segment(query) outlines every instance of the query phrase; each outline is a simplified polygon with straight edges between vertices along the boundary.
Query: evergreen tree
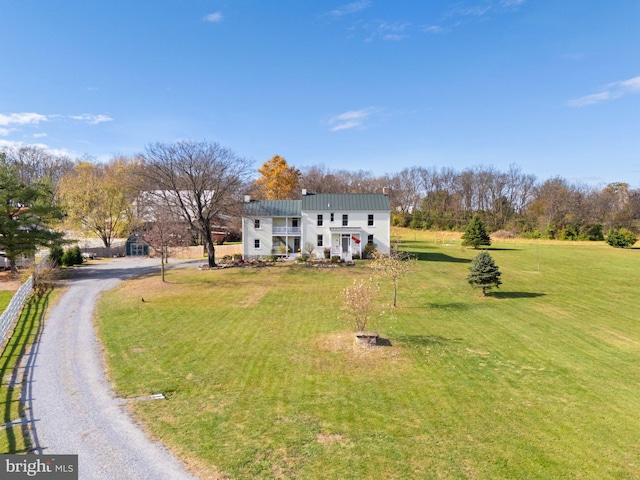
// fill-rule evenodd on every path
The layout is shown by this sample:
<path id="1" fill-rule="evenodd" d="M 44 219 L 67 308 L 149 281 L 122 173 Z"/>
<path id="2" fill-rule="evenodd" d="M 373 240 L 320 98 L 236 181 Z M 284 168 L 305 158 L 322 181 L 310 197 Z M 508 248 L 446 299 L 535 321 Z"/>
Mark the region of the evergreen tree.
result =
<path id="1" fill-rule="evenodd" d="M 637 238 L 634 233 L 629 230 L 624 228 L 618 229 L 610 229 L 607 236 L 606 240 L 608 244 L 614 247 L 619 248 L 630 248 L 637 242 Z"/>
<path id="2" fill-rule="evenodd" d="M 35 253 L 37 246 L 49 247 L 60 243 L 64 233 L 54 231 L 51 227 L 55 222 L 61 218 L 62 212 L 53 202 L 53 192 L 49 182 L 34 182 L 30 184 L 26 184 L 21 181 L 17 169 L 8 163 L 0 156 L 0 249 L 4 250 L 6 255 L 10 262 L 12 272 L 16 273 L 16 260 L 23 254 L 31 255 Z"/>
<path id="3" fill-rule="evenodd" d="M 502 283 L 500 279 L 501 273 L 488 252 L 482 252 L 474 258 L 469 269 L 470 272 L 467 278 L 468 282 L 475 288 L 482 288 L 482 292 L 483 296 L 486 296 L 486 291 L 491 288 L 495 287 L 497 288 Z"/>
<path id="4" fill-rule="evenodd" d="M 478 215 L 474 215 L 467 227 L 462 237 L 462 246 L 470 246 L 476 249 L 481 246 L 488 246 L 491 244 L 491 240 L 487 232 L 484 224 Z"/>

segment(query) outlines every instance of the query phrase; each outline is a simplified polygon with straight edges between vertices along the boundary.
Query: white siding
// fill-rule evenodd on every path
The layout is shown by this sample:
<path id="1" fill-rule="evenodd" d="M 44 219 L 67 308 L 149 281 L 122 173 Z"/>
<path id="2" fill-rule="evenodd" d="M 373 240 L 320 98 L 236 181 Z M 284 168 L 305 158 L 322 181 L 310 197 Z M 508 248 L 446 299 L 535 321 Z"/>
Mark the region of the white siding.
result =
<path id="1" fill-rule="evenodd" d="M 311 211 L 302 213 L 303 237 L 302 239 L 303 245 L 307 242 L 311 242 L 315 245 L 314 254 L 321 259 L 323 255 L 324 248 L 339 248 L 339 244 L 336 245 L 335 238 L 332 245 L 331 240 L 331 228 L 346 228 L 361 231 L 362 249 L 367 241 L 368 235 L 373 235 L 376 246 L 379 251 L 385 253 L 389 253 L 390 241 L 390 212 L 360 212 L 352 211 L 346 212 L 338 211 L 334 212 L 334 221 L 330 223 L 330 214 L 326 212 L 318 212 Z M 317 247 L 317 236 L 321 234 L 324 236 L 324 247 Z M 323 226 L 317 226 L 317 214 L 323 214 Z M 368 226 L 368 215 L 374 214 L 374 226 Z M 348 225 L 343 227 L 342 220 L 343 213 L 348 215 Z"/>
<path id="2" fill-rule="evenodd" d="M 273 220 L 268 217 L 245 217 L 243 220 L 243 255 L 246 259 L 250 258 L 270 256 L 272 253 L 272 230 Z M 255 218 L 260 220 L 260 228 L 256 230 L 254 223 Z M 255 245 L 255 239 L 260 240 L 260 248 L 256 250 Z"/>

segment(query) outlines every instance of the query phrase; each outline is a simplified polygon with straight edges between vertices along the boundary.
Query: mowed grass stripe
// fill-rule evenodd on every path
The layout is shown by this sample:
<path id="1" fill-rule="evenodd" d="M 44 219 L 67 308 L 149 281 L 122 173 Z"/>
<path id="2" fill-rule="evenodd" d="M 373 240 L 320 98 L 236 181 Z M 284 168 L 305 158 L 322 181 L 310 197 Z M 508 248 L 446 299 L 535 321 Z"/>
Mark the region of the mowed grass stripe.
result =
<path id="1" fill-rule="evenodd" d="M 383 282 L 379 304 L 388 314 L 376 327 L 393 346 L 356 350 L 339 312 L 341 290 L 356 278 L 368 278 L 372 272 L 364 262 L 350 268 L 320 269 L 291 266 L 202 272 L 171 270 L 167 286 L 155 279 L 132 281 L 105 296 L 100 306 L 100 328 L 119 393 L 134 396 L 167 390 L 167 402 L 140 402 L 132 407 L 152 433 L 205 471 L 223 472 L 230 478 L 573 478 L 638 478 L 640 421 L 636 413 L 640 405 L 640 332 L 635 312 L 640 273 L 637 251 L 618 251 L 602 244 L 555 244 L 510 241 L 496 244 L 490 252 L 503 272 L 504 285 L 492 296 L 483 298 L 466 283 L 469 263 L 478 251 L 434 243 L 433 238 L 406 231 L 407 249 L 422 254 L 413 272 L 399 284 L 398 309 L 390 309 L 391 287 Z"/>

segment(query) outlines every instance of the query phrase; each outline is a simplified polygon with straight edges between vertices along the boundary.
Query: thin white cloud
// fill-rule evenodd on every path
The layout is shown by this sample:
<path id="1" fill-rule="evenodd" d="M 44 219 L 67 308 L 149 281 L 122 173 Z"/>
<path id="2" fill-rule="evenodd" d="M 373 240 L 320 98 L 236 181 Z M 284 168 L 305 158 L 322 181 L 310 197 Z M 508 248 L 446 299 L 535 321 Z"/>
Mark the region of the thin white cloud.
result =
<path id="1" fill-rule="evenodd" d="M 409 37 L 406 33 L 404 33 L 411 24 L 409 23 L 404 23 L 396 22 L 394 23 L 380 22 L 366 25 L 365 28 L 371 30 L 371 34 L 365 39 L 365 42 L 371 42 L 378 38 L 387 41 L 399 41 Z"/>
<path id="2" fill-rule="evenodd" d="M 203 18 L 204 21 L 212 23 L 220 23 L 223 19 L 224 18 L 221 12 L 216 12 L 209 14 L 204 17 Z"/>
<path id="3" fill-rule="evenodd" d="M 367 0 L 362 0 L 354 2 L 335 8 L 337 9 L 332 10 L 325 15 L 336 17 L 340 17 L 351 14 L 356 13 L 363 10 L 367 8 L 371 5 L 371 1 Z"/>
<path id="4" fill-rule="evenodd" d="M 630 79 L 618 82 L 615 82 L 609 85 L 610 87 L 615 88 L 619 88 L 626 91 L 631 92 L 640 91 L 640 76 L 637 76 Z"/>
<path id="5" fill-rule="evenodd" d="M 408 38 L 408 35 L 390 34 L 386 34 L 382 36 L 382 39 L 386 41 L 400 41 L 406 38 Z"/>
<path id="6" fill-rule="evenodd" d="M 482 6 L 477 6 L 465 8 L 460 8 L 453 11 L 462 16 L 483 16 L 492 11 L 492 7 L 489 5 L 484 5 Z"/>
<path id="7" fill-rule="evenodd" d="M 333 117 L 329 119 L 330 131 L 340 131 L 359 127 L 363 126 L 364 122 L 371 117 L 375 110 L 374 108 L 370 107 L 364 109 L 348 111 Z"/>
<path id="8" fill-rule="evenodd" d="M 582 107 L 598 103 L 615 98 L 609 91 L 605 91 L 600 93 L 587 95 L 585 96 L 570 100 L 566 102 L 568 106 L 577 107 Z"/>
<path id="9" fill-rule="evenodd" d="M 83 115 L 70 116 L 70 118 L 81 121 L 85 121 L 91 125 L 95 125 L 100 123 L 112 121 L 113 119 L 108 116 L 100 114 L 99 115 L 85 114 L 81 114 Z"/>
<path id="10" fill-rule="evenodd" d="M 438 25 L 426 25 L 422 27 L 422 30 L 427 33 L 432 33 L 437 34 L 446 32 L 444 28 Z"/>
<path id="11" fill-rule="evenodd" d="M 508 7 L 514 7 L 519 6 L 525 3 L 526 0 L 502 0 L 501 3 L 503 6 Z"/>
<path id="12" fill-rule="evenodd" d="M 32 137 L 37 138 L 41 138 L 46 137 L 49 135 L 46 133 L 37 133 L 32 135 L 34 136 Z"/>
<path id="13" fill-rule="evenodd" d="M 15 129 L 8 128 L 0 127 L 0 136 L 7 136 Z"/>
<path id="14" fill-rule="evenodd" d="M 527 0 L 483 0 L 481 1 L 475 1 L 461 2 L 452 7 L 445 15 L 445 17 L 462 18 L 485 18 L 493 15 L 511 12 L 518 10 Z"/>
<path id="15" fill-rule="evenodd" d="M 0 114 L 0 125 L 3 126 L 15 125 L 36 124 L 48 120 L 47 116 L 35 113 L 12 113 L 10 114 Z"/>
<path id="16" fill-rule="evenodd" d="M 583 107 L 611 100 L 619 98 L 628 93 L 640 92 L 640 75 L 629 79 L 608 84 L 604 90 L 598 93 L 586 95 L 575 99 L 568 100 L 565 105 L 572 107 Z"/>

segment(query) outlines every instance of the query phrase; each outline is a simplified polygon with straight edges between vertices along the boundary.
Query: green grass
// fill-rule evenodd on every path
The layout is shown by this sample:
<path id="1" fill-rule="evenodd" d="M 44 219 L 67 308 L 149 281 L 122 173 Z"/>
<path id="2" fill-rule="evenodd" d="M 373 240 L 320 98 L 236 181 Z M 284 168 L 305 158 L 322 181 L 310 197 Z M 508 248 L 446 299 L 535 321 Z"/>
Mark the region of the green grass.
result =
<path id="1" fill-rule="evenodd" d="M 431 235 L 405 231 L 405 247 L 420 257 L 413 272 L 399 284 L 397 309 L 386 308 L 393 292 L 384 284 L 381 306 L 387 316 L 374 327 L 393 345 L 356 349 L 345 323 L 339 317 L 340 293 L 354 278 L 372 275 L 364 261 L 352 268 L 318 269 L 292 266 L 211 271 L 173 270 L 168 275 L 169 285 L 152 278 L 131 281 L 105 296 L 99 306 L 99 325 L 106 348 L 110 373 L 119 394 L 128 398 L 163 392 L 169 400 L 134 402 L 132 408 L 149 430 L 205 476 L 215 472 L 237 479 L 270 478 L 324 479 L 535 478 L 640 479 L 640 326 L 637 303 L 640 296 L 640 251 L 614 249 L 602 243 L 497 242 L 490 252 L 503 273 L 503 286 L 485 299 L 465 282 L 469 264 L 478 251 L 434 243 Z"/>
<path id="2" fill-rule="evenodd" d="M 0 313 L 3 312 L 8 305 L 15 292 L 14 291 L 6 290 L 0 290 Z"/>
<path id="3" fill-rule="evenodd" d="M 0 453 L 4 454 L 23 453 L 29 452 L 29 440 L 26 426 L 19 421 L 25 416 L 25 406 L 21 399 L 24 380 L 22 376 L 24 369 L 18 367 L 28 353 L 31 346 L 40 333 L 49 303 L 54 293 L 50 292 L 40 298 L 33 296 L 26 303 L 10 337 L 0 357 L 0 377 L 2 381 L 0 385 L 0 410 L 2 417 L 0 431 Z M 14 292 L 10 292 L 9 300 Z"/>

